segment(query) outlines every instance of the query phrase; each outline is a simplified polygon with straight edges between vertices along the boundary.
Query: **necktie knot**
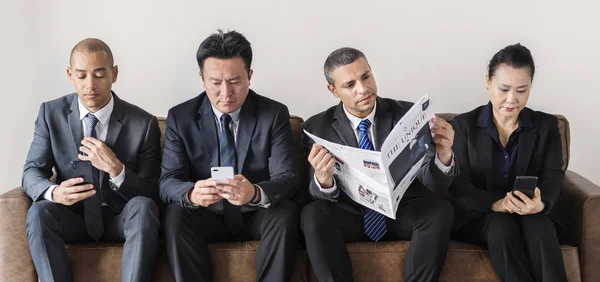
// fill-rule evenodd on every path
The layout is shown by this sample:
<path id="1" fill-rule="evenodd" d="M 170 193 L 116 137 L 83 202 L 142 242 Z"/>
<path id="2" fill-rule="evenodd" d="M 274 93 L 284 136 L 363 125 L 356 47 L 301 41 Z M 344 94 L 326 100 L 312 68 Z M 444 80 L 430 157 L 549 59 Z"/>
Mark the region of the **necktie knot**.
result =
<path id="1" fill-rule="evenodd" d="M 222 129 L 229 128 L 230 123 L 232 120 L 230 115 L 228 114 L 223 114 L 220 119 L 221 123 Z"/>
<path id="2" fill-rule="evenodd" d="M 359 131 L 359 148 L 367 150 L 374 150 L 374 147 L 371 140 L 370 141 L 368 131 L 371 124 L 371 122 L 367 119 L 365 119 L 360 122 L 358 127 Z"/>
<path id="3" fill-rule="evenodd" d="M 367 119 L 365 119 L 360 122 L 358 127 L 360 132 L 368 132 L 369 127 L 371 126 L 371 122 Z"/>
<path id="4" fill-rule="evenodd" d="M 85 136 L 88 137 L 96 137 L 95 130 L 95 126 L 97 125 L 98 121 L 97 117 L 93 114 L 92 113 L 88 113 L 84 118 L 85 123 L 86 125 L 86 129 Z"/>

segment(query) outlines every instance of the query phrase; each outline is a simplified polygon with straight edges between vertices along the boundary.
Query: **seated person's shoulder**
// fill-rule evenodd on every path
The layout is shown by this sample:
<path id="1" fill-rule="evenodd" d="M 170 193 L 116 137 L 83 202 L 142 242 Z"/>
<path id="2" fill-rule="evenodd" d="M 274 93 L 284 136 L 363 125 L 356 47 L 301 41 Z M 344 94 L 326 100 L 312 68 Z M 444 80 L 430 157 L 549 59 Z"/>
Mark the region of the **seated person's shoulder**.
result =
<path id="1" fill-rule="evenodd" d="M 261 110 L 257 111 L 261 114 L 273 115 L 280 111 L 284 109 L 287 111 L 287 106 L 282 103 L 267 97 L 254 93 L 254 95 L 248 95 L 247 99 L 254 99 L 255 101 L 256 106 Z"/>
<path id="2" fill-rule="evenodd" d="M 453 126 L 462 125 L 460 126 L 467 127 L 473 127 L 477 125 L 477 122 L 482 110 L 484 109 L 485 105 L 482 105 L 468 112 L 459 114 L 455 116 L 452 122 Z"/>
<path id="3" fill-rule="evenodd" d="M 558 122 L 558 119 L 556 115 L 551 114 L 540 111 L 534 111 L 528 108 L 523 109 L 526 110 L 530 111 L 533 117 L 533 122 L 536 124 L 542 125 L 546 124 L 552 126 L 557 126 Z"/>
<path id="4" fill-rule="evenodd" d="M 316 133 L 320 131 L 324 127 L 328 127 L 331 123 L 334 117 L 338 105 L 335 105 L 324 111 L 314 115 L 307 119 L 303 124 L 304 128 L 310 129 L 315 131 L 310 133 Z"/>
<path id="5" fill-rule="evenodd" d="M 71 93 L 55 99 L 53 100 L 47 101 L 42 104 L 46 111 L 61 111 L 65 109 L 70 109 L 74 100 L 78 98 L 76 93 Z"/>

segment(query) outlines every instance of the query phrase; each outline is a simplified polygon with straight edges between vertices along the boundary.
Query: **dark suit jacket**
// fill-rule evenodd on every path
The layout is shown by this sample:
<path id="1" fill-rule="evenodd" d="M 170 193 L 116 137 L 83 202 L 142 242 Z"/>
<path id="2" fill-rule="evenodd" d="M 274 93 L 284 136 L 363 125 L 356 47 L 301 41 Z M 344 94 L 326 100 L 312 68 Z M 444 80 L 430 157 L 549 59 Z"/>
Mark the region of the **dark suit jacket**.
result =
<path id="1" fill-rule="evenodd" d="M 257 94 L 249 89 L 249 93 L 241 108 L 236 143 L 237 171 L 251 182 L 260 186 L 268 197 L 272 205 L 285 198 L 292 199 L 296 194 L 297 181 L 296 176 L 297 155 L 293 142 L 288 110 L 285 105 Z M 210 168 L 219 166 L 219 152 L 218 133 L 211 104 L 205 92 L 198 96 L 174 107 L 169 110 L 166 127 L 162 171 L 160 182 L 160 195 L 162 200 L 169 204 L 174 203 L 184 206 L 183 197 L 194 185 L 196 181 L 211 178 Z"/>
<path id="2" fill-rule="evenodd" d="M 342 101 L 338 104 L 308 119 L 303 125 L 304 129 L 317 136 L 332 142 L 358 148 L 358 143 L 352 126 L 344 111 Z M 422 196 L 429 193 L 423 184 L 432 191 L 446 191 L 452 180 L 458 172 L 456 165 L 447 176 L 434 164 L 435 150 L 435 145 L 431 143 L 423 164 L 418 174 L 419 181 L 414 181 L 403 197 L 402 201 Z M 414 103 L 377 97 L 377 105 L 374 120 L 375 150 L 380 150 L 381 146 L 395 125 L 410 108 Z M 342 203 L 351 212 L 362 214 L 362 206 L 354 201 L 344 193 L 339 192 L 332 195 L 327 195 L 321 192 L 314 180 L 314 169 L 308 164 L 310 181 L 309 192 L 313 199 L 322 199 Z M 308 153 L 311 149 L 314 141 L 304 134 L 304 145 Z M 338 192 L 340 188 L 338 181 Z"/>
<path id="3" fill-rule="evenodd" d="M 471 219 L 481 217 L 486 214 L 492 212 L 491 205 L 501 198 L 491 192 L 494 180 L 493 163 L 493 149 L 494 141 L 485 128 L 478 125 L 477 121 L 484 105 L 472 111 L 458 116 L 454 119 L 453 124 L 455 135 L 453 150 L 458 161 L 461 173 L 456 178 L 451 186 L 450 191 L 457 215 L 457 224 L 461 225 Z M 525 108 L 523 111 L 529 111 L 533 121 L 533 128 L 522 127 L 518 141 L 519 146 L 515 172 L 515 176 L 538 176 L 538 182 L 545 208 L 543 212 L 547 214 L 553 207 L 561 192 L 561 185 L 564 175 L 562 168 L 562 145 L 557 120 L 555 116 Z"/>
<path id="4" fill-rule="evenodd" d="M 158 201 L 158 178 L 160 167 L 160 131 L 156 117 L 136 106 L 122 100 L 113 93 L 114 107 L 110 118 L 107 135 L 105 142 L 113 151 L 125 167 L 125 177 L 124 181 L 118 190 L 113 190 L 108 182 L 109 174 L 100 171 L 99 175 L 102 200 L 115 212 L 120 213 L 127 201 L 136 196 L 145 196 Z M 42 104 L 35 125 L 34 137 L 26 161 L 22 178 L 22 184 L 25 192 L 35 201 L 43 199 L 43 193 L 52 185 L 59 184 L 63 181 L 72 178 L 73 169 L 70 162 L 78 159 L 79 149 L 83 135 L 82 125 L 79 112 L 77 94 L 73 93 Z M 53 175 L 53 167 L 56 172 L 56 184 L 48 179 Z M 74 206 L 81 206 L 81 202 Z"/>

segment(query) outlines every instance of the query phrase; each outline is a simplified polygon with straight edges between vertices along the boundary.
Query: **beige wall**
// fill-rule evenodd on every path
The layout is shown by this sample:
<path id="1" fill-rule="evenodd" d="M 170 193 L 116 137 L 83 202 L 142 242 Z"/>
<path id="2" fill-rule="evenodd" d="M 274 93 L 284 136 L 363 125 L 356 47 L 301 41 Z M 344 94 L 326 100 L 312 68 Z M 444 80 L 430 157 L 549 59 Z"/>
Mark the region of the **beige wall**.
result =
<path id="1" fill-rule="evenodd" d="M 40 103 L 73 91 L 65 75 L 70 48 L 83 37 L 99 37 L 112 47 L 120 72 L 119 81 L 112 87 L 121 97 L 140 106 L 157 115 L 165 115 L 170 107 L 203 91 L 195 59 L 195 52 L 200 41 L 218 28 L 239 30 L 252 42 L 255 56 L 252 88 L 258 92 L 287 104 L 291 112 L 306 118 L 332 105 L 336 100 L 327 92 L 322 70 L 323 61 L 331 51 L 342 46 L 354 46 L 365 52 L 374 70 L 381 96 L 413 101 L 427 91 L 436 99 L 436 112 L 464 112 L 487 102 L 484 80 L 487 63 L 495 52 L 506 45 L 520 42 L 531 49 L 538 67 L 529 106 L 535 109 L 567 115 L 572 127 L 572 156 L 570 168 L 600 184 L 600 170 L 596 164 L 600 154 L 600 148 L 596 143 L 600 130 L 595 113 L 600 107 L 600 94 L 598 90 L 600 58 L 600 23 L 594 1 L 512 1 L 276 1 L 85 1 L 52 1 L 9 1 L 9 9 L 3 9 L 2 35 L 3 81 L 1 130 L 5 137 L 0 139 L 2 192 L 19 185 L 21 169 L 33 132 L 33 123 Z"/>

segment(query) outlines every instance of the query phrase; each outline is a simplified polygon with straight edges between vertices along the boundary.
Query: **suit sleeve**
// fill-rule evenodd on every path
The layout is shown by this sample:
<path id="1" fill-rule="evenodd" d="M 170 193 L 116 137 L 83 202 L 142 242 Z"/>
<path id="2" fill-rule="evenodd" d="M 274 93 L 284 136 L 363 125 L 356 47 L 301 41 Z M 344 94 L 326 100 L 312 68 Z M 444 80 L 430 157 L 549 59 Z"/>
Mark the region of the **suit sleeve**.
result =
<path id="1" fill-rule="evenodd" d="M 315 173 L 314 169 L 308 160 L 308 155 L 312 148 L 314 141 L 307 135 L 303 133 L 303 142 L 304 152 L 307 152 L 302 161 L 306 163 L 306 167 L 308 171 L 307 175 L 308 179 L 309 187 L 309 193 L 312 199 L 317 200 L 321 199 L 330 201 L 335 202 L 338 200 L 340 192 L 339 181 L 335 181 L 338 186 L 334 193 L 323 193 L 315 181 Z M 307 132 L 312 132 L 306 123 L 303 124 L 303 129 L 309 131 Z"/>
<path id="2" fill-rule="evenodd" d="M 424 161 L 420 170 L 418 176 L 421 181 L 428 189 L 441 195 L 448 195 L 449 188 L 454 178 L 458 175 L 460 170 L 456 161 L 456 153 L 454 153 L 454 166 L 451 166 L 447 174 L 438 167 L 435 163 L 436 153 L 435 144 L 432 142 L 427 150 Z"/>
<path id="3" fill-rule="evenodd" d="M 550 132 L 548 136 L 547 145 L 544 153 L 544 157 L 540 173 L 539 174 L 538 188 L 540 189 L 542 201 L 545 203 L 545 207 L 542 212 L 546 214 L 550 212 L 560 195 L 562 187 L 562 182 L 564 178 L 565 174 L 562 168 L 563 163 L 562 154 L 562 143 L 557 121 L 556 117 L 552 117 L 552 120 L 550 124 Z"/>
<path id="4" fill-rule="evenodd" d="M 174 203 L 186 208 L 187 206 L 184 202 L 184 196 L 189 190 L 193 188 L 195 183 L 188 181 L 190 173 L 189 162 L 186 149 L 178 128 L 177 118 L 175 113 L 172 108 L 168 114 L 166 122 L 166 127 L 164 140 L 163 155 L 160 180 L 160 196 L 161 200 L 168 204 Z"/>
<path id="5" fill-rule="evenodd" d="M 502 198 L 486 190 L 477 188 L 471 181 L 471 166 L 469 162 L 469 158 L 468 141 L 466 137 L 466 133 L 467 129 L 459 120 L 455 119 L 453 123 L 455 130 L 455 138 L 453 146 L 453 150 L 459 167 L 460 173 L 455 179 L 451 188 L 450 193 L 455 202 L 464 209 L 482 214 L 486 214 L 492 212 L 491 208 L 492 204 Z"/>
<path id="6" fill-rule="evenodd" d="M 277 111 L 275 115 L 271 130 L 271 143 L 266 146 L 270 146 L 269 169 L 270 179 L 255 184 L 259 185 L 267 195 L 272 205 L 276 205 L 279 200 L 286 199 L 293 199 L 297 194 L 298 181 L 297 180 L 297 154 L 293 143 L 293 139 L 289 113 L 287 107 L 281 106 Z"/>
<path id="7" fill-rule="evenodd" d="M 125 173 L 124 181 L 116 191 L 127 199 L 130 199 L 136 196 L 146 196 L 158 202 L 158 178 L 160 171 L 161 156 L 160 139 L 160 131 L 156 117 L 152 117 L 146 129 L 144 141 L 137 155 L 137 166 L 134 170 L 124 165 Z"/>
<path id="8" fill-rule="evenodd" d="M 24 167 L 22 178 L 22 185 L 25 193 L 32 198 L 34 202 L 39 200 L 44 199 L 43 194 L 49 187 L 56 184 L 48 180 L 53 174 L 52 168 L 55 164 L 52 150 L 50 133 L 45 114 L 46 113 L 45 102 L 40 107 L 38 115 L 35 124 L 35 129 L 32 143 L 29 150 Z"/>

